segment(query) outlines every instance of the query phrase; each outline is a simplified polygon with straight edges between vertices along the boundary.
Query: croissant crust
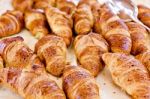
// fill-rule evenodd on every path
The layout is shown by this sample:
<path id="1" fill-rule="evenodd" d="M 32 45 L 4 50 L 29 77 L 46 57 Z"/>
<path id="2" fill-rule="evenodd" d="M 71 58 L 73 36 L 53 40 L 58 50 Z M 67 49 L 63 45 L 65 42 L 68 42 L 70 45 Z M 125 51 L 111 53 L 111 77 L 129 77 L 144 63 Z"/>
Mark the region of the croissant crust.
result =
<path id="1" fill-rule="evenodd" d="M 63 74 L 63 88 L 66 94 L 68 99 L 78 99 L 76 98 L 83 99 L 100 99 L 99 92 L 99 88 L 93 76 L 86 70 L 81 68 L 82 67 L 74 66 L 70 66 L 66 68 Z"/>
<path id="2" fill-rule="evenodd" d="M 19 11 L 13 10 L 15 11 L 8 11 L 2 15 L 0 17 L 0 37 L 10 36 L 11 35 L 19 33 L 22 29 L 23 27 L 24 22 L 23 21 L 23 13 Z"/>
<path id="3" fill-rule="evenodd" d="M 100 10 L 100 15 L 98 20 L 97 18 L 97 29 L 95 29 L 99 31 L 96 31 L 103 35 L 109 44 L 112 52 L 118 52 L 125 53 L 129 54 L 131 50 L 131 46 L 132 44 L 130 34 L 128 31 L 128 27 L 126 25 L 123 21 L 123 20 L 119 18 L 116 14 L 113 13 L 107 5 L 103 5 L 101 9 Z"/>
<path id="4" fill-rule="evenodd" d="M 48 35 L 44 37 L 39 40 L 36 44 L 35 51 L 36 51 L 38 56 L 39 56 L 41 60 L 45 61 L 46 66 L 46 70 L 52 74 L 56 76 L 60 76 L 62 73 L 66 64 L 66 52 L 67 50 L 66 45 L 63 39 L 60 37 L 52 35 Z"/>
<path id="5" fill-rule="evenodd" d="M 150 27 L 150 8 L 147 7 L 143 5 L 138 5 L 138 17 L 143 23 L 149 27 Z"/>
<path id="6" fill-rule="evenodd" d="M 100 71 L 101 69 L 102 71 L 103 65 L 101 59 L 101 55 L 106 52 L 108 52 L 109 48 L 108 49 L 108 44 L 102 36 L 98 34 L 94 33 L 90 33 L 86 35 L 80 35 L 75 38 L 74 45 L 75 53 L 82 67 L 88 70 L 93 74 L 91 75 L 97 76 Z"/>
<path id="7" fill-rule="evenodd" d="M 12 4 L 15 9 L 21 11 L 21 12 L 25 12 L 27 9 L 31 9 L 33 5 L 34 1 L 35 0 L 12 0 Z"/>
<path id="8" fill-rule="evenodd" d="M 4 61 L 6 67 L 12 67 L 21 68 L 25 68 L 27 69 L 36 71 L 37 73 L 40 72 L 44 72 L 45 70 L 43 63 L 40 61 L 36 54 L 34 54 L 34 53 L 28 46 L 23 43 L 24 39 L 22 37 L 18 36 L 18 37 L 7 38 L 0 41 L 0 54 L 2 57 Z"/>
<path id="9" fill-rule="evenodd" d="M 94 22 L 93 13 L 92 15 L 91 7 L 90 6 L 86 4 L 81 4 L 83 5 L 78 5 L 77 9 L 74 14 L 73 19 L 74 17 L 74 28 L 76 33 L 79 34 L 85 34 L 89 33 L 92 29 Z"/>
<path id="10" fill-rule="evenodd" d="M 23 98 L 28 99 L 66 99 L 64 92 L 59 88 L 55 81 L 51 80 L 49 76 L 46 74 L 36 74 L 35 72 L 31 71 L 24 70 L 13 68 L 3 68 L 5 69 L 0 69 L 0 81 L 7 87 L 8 87 L 23 97 Z"/>
<path id="11" fill-rule="evenodd" d="M 133 99 L 149 99 L 150 97 L 150 79 L 149 74 L 147 70 L 143 65 L 143 64 L 136 59 L 132 56 L 124 55 L 126 54 L 116 53 L 106 53 L 105 55 L 104 53 L 102 57 L 105 63 L 108 67 L 110 72 L 111 72 L 112 78 L 116 85 L 120 86 L 121 88 L 121 89 L 125 90 L 128 94 L 132 96 Z"/>
<path id="12" fill-rule="evenodd" d="M 131 52 L 133 55 L 137 55 L 141 53 L 146 52 L 149 48 L 148 42 L 149 36 L 148 38 L 148 33 L 145 28 L 137 23 L 133 22 L 128 22 L 127 25 L 129 29 L 130 35 L 131 33 L 132 44 L 132 48 Z"/>
<path id="13" fill-rule="evenodd" d="M 25 12 L 25 20 L 26 28 L 30 30 L 29 31 L 33 34 L 32 35 L 39 39 L 48 34 L 47 24 L 45 15 L 39 11 L 35 10 L 29 10 Z"/>
<path id="14" fill-rule="evenodd" d="M 46 13 L 46 17 L 48 21 L 49 25 L 51 29 L 54 34 L 63 38 L 67 45 L 71 45 L 70 44 L 72 40 L 72 33 L 73 21 L 71 17 L 64 12 L 63 12 L 58 9 L 53 7 L 48 7 L 50 8 L 46 8 L 45 13 Z"/>

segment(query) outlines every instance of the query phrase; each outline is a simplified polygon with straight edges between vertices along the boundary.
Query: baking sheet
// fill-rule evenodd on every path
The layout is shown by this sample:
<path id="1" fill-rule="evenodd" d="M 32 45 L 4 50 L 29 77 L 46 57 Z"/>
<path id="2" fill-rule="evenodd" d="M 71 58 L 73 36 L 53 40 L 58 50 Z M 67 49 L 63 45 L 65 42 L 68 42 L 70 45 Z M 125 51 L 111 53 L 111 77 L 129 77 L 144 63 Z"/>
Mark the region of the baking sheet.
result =
<path id="1" fill-rule="evenodd" d="M 100 88 L 100 91 L 101 99 L 131 99 L 127 94 L 118 87 L 115 85 L 114 84 L 111 78 L 111 76 L 107 68 L 105 68 L 98 76 L 96 79 L 98 84 L 99 84 Z M 1 85 L 0 86 L 0 99 L 23 99 L 23 98 Z M 25 30 L 23 30 L 20 34 L 14 35 L 12 36 L 21 36 L 23 37 L 25 41 L 24 42 L 33 50 L 34 50 L 34 46 L 37 41 L 34 37 L 30 35 L 29 31 Z M 0 14 L 4 13 L 7 9 L 8 10 L 12 9 L 11 2 L 11 0 L 0 0 Z M 76 58 L 71 47 L 68 50 L 67 59 L 69 63 L 70 61 L 72 65 L 76 65 Z M 132 0 L 137 4 L 143 4 L 147 6 L 150 6 L 150 0 Z M 56 78 L 52 76 L 51 75 L 51 79 L 54 79 L 61 88 L 62 86 L 62 82 L 61 78 Z M 107 0 L 100 0 L 101 3 Z"/>

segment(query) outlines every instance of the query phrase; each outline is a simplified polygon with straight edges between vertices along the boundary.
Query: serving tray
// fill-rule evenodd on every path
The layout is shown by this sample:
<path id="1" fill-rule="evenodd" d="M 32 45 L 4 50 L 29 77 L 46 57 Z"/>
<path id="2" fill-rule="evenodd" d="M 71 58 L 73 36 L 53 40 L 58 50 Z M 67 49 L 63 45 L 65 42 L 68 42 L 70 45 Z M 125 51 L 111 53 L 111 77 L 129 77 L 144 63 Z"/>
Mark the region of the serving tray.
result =
<path id="1" fill-rule="evenodd" d="M 98 84 L 99 84 L 100 90 L 101 99 L 131 99 L 130 96 L 129 96 L 122 90 L 114 84 L 111 78 L 111 76 L 107 68 L 105 67 L 103 71 L 98 75 L 96 79 Z M 29 31 L 28 31 L 24 29 L 22 32 L 16 35 L 12 35 L 15 36 L 22 36 L 24 38 L 24 42 L 33 50 L 34 50 L 34 46 L 37 41 L 32 35 L 30 35 Z M 23 99 L 23 98 L 1 85 L 0 86 L 0 99 Z M 0 15 L 6 11 L 6 10 L 10 10 L 13 9 L 11 5 L 11 0 L 0 0 Z M 72 46 L 68 48 L 67 58 L 68 62 L 69 62 L 73 65 L 77 65 L 76 58 L 73 52 Z M 150 0 L 132 0 L 137 4 L 143 4 L 147 6 L 150 6 Z M 55 80 L 60 87 L 62 87 L 62 82 L 61 78 L 58 78 L 51 76 L 50 75 L 51 79 Z M 107 0 L 99 0 L 100 2 L 101 3 Z M 73 0 L 77 3 L 79 1 L 77 0 Z"/>

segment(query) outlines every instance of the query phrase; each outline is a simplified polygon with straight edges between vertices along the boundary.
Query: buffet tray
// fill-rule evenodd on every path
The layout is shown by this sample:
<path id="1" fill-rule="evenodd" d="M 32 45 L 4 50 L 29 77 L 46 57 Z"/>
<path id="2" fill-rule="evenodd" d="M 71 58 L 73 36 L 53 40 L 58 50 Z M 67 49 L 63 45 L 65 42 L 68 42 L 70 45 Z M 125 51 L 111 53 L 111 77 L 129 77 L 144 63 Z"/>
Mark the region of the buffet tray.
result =
<path id="1" fill-rule="evenodd" d="M 97 83 L 99 84 L 100 90 L 101 99 L 131 99 L 130 96 L 129 96 L 122 90 L 113 83 L 111 76 L 106 66 L 103 71 L 96 77 Z M 24 29 L 22 32 L 16 35 L 12 35 L 15 36 L 22 36 L 24 38 L 24 42 L 33 50 L 34 50 L 34 46 L 37 41 L 29 32 L 30 31 L 28 31 Z M 21 97 L 15 93 L 4 87 L 5 86 L 0 85 L 0 99 L 22 99 L 22 97 Z M 0 0 L 0 14 L 4 13 L 6 10 L 10 10 L 13 9 L 11 4 L 11 0 Z M 74 54 L 73 49 L 74 48 L 70 47 L 68 49 L 67 58 L 68 62 L 69 62 L 73 65 L 77 65 L 76 58 Z M 147 6 L 150 6 L 150 1 L 148 0 L 132 0 L 137 4 L 143 4 Z M 52 76 L 50 76 L 52 80 L 53 78 L 62 89 L 62 80 L 61 78 L 57 78 Z M 101 3 L 107 0 L 100 0 L 100 4 Z M 76 2 L 79 0 L 73 0 Z"/>

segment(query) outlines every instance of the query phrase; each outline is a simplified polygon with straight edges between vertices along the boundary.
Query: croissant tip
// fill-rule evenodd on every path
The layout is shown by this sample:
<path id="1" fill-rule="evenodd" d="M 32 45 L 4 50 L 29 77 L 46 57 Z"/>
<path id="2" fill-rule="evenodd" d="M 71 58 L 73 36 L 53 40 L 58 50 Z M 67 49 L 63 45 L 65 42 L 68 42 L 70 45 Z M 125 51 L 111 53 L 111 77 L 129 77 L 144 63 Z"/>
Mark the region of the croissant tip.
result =
<path id="1" fill-rule="evenodd" d="M 0 43 L 0 55 L 2 55 L 3 51 L 7 45 L 13 42 L 18 41 L 24 41 L 24 39 L 20 36 L 15 36 L 17 37 L 6 38 L 1 40 Z"/>

